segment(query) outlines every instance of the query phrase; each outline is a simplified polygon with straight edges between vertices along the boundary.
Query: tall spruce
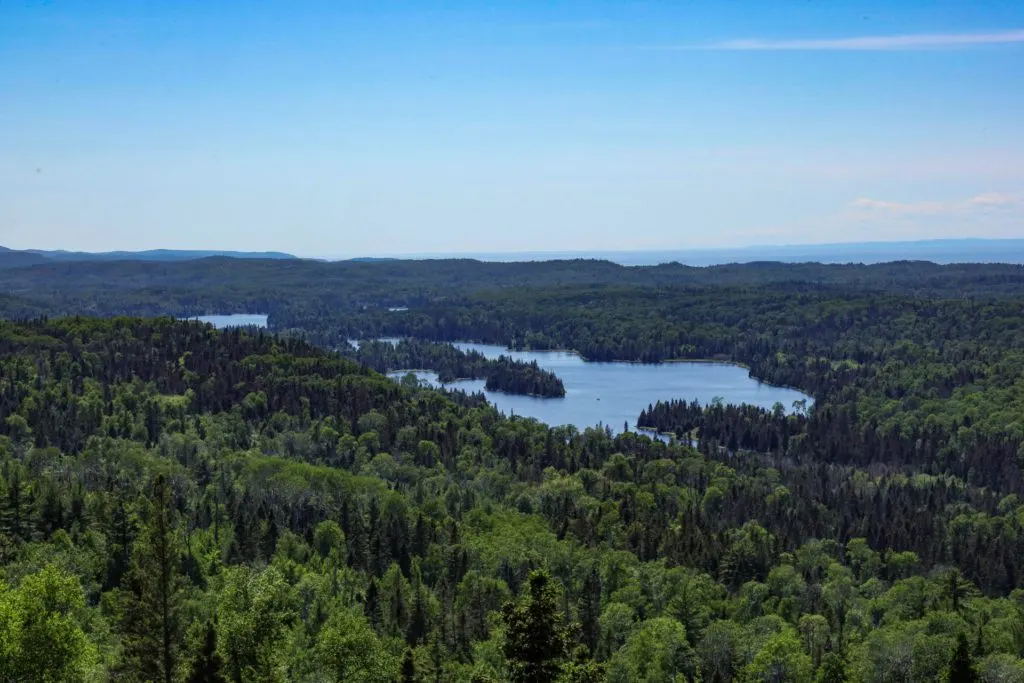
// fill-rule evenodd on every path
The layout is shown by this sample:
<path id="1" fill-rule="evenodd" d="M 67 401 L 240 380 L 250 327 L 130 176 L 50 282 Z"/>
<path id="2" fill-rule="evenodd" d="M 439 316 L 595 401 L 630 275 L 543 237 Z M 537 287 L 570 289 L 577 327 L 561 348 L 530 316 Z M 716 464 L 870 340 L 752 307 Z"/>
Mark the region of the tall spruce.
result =
<path id="1" fill-rule="evenodd" d="M 970 648 L 966 635 L 962 633 L 958 636 L 957 645 L 950 663 L 947 679 L 949 683 L 975 683 L 980 680 L 972 659 Z"/>
<path id="2" fill-rule="evenodd" d="M 582 633 L 582 640 L 589 650 L 592 656 L 596 654 L 600 636 L 601 597 L 602 591 L 601 577 L 595 565 L 584 580 L 582 593 L 579 606 L 579 617 Z"/>
<path id="3" fill-rule="evenodd" d="M 184 582 L 180 569 L 180 544 L 176 531 L 171 489 L 163 475 L 158 475 L 154 481 L 151 495 L 144 505 L 146 516 L 144 525 L 132 548 L 131 564 L 122 584 L 124 599 L 120 623 L 125 651 L 124 674 L 132 680 L 173 682 L 176 670 L 176 657 L 181 635 L 179 612 Z"/>
<path id="4" fill-rule="evenodd" d="M 546 570 L 537 570 L 528 575 L 527 594 L 518 601 L 506 603 L 502 610 L 502 617 L 506 627 L 506 637 L 503 652 L 507 660 L 510 678 L 515 683 L 548 683 L 556 680 L 560 674 L 569 652 L 569 634 L 563 623 L 563 616 L 559 610 L 559 594 Z"/>
<path id="5" fill-rule="evenodd" d="M 417 679 L 416 674 L 416 670 L 413 649 L 406 649 L 403 659 L 402 666 L 402 674 L 401 683 L 416 683 Z"/>
<path id="6" fill-rule="evenodd" d="M 225 679 L 222 674 L 223 662 L 217 650 L 216 628 L 214 622 L 210 621 L 206 624 L 203 644 L 192 666 L 192 670 L 187 683 L 224 683 Z"/>

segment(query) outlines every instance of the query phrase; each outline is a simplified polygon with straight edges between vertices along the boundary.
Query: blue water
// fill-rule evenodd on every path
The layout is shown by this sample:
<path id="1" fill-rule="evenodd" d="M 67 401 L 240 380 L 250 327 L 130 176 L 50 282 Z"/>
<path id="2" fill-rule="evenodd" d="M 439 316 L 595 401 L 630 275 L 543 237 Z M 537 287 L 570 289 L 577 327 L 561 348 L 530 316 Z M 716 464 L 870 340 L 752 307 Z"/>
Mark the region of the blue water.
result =
<path id="1" fill-rule="evenodd" d="M 778 401 L 791 413 L 795 401 L 806 400 L 809 408 L 813 399 L 799 391 L 765 384 L 752 379 L 746 369 L 728 364 L 683 362 L 648 364 L 618 362 L 600 363 L 585 362 L 575 354 L 558 351 L 511 351 L 499 346 L 469 343 L 455 343 L 459 349 L 478 351 L 490 359 L 503 355 L 527 362 L 536 361 L 541 368 L 553 371 L 562 379 L 566 390 L 565 398 L 540 398 L 484 391 L 485 380 L 462 380 L 443 386 L 473 392 L 483 392 L 489 401 L 504 413 L 532 417 L 551 425 L 571 424 L 579 429 L 604 424 L 618 434 L 627 422 L 633 430 L 640 411 L 659 400 L 680 399 L 708 404 L 718 398 L 727 403 L 747 403 L 771 409 Z M 432 386 L 438 386 L 437 373 L 417 371 L 416 376 Z M 407 372 L 388 373 L 392 378 L 402 378 Z"/>
<path id="2" fill-rule="evenodd" d="M 644 250 L 640 251 L 567 251 L 440 253 L 397 256 L 404 259 L 433 258 L 472 258 L 484 261 L 506 262 L 555 260 L 585 258 L 607 260 L 623 265 L 655 265 L 674 261 L 691 266 L 706 266 L 757 261 L 774 261 L 786 263 L 818 262 L 823 263 L 856 263 L 873 264 L 904 260 L 923 260 L 940 264 L 959 263 L 1024 263 L 1024 239 L 941 239 L 935 240 L 834 244 L 771 245 L 725 248 Z"/>
<path id="3" fill-rule="evenodd" d="M 219 329 L 234 327 L 254 326 L 262 328 L 267 328 L 268 315 L 252 314 L 230 314 L 226 315 L 211 315 L 197 316 L 193 319 L 210 324 Z"/>

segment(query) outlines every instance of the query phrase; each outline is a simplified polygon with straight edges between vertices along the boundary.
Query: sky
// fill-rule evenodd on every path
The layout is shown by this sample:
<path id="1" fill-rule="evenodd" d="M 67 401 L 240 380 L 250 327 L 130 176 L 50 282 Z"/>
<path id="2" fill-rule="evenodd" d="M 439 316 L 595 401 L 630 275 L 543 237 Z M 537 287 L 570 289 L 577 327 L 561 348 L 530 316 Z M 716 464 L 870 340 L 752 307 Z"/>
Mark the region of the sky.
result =
<path id="1" fill-rule="evenodd" d="M 916 1 L 764 0 L 632 2 L 236 1 L 0 0 L 0 244 L 14 248 L 98 250 L 164 248 L 279 250 L 306 256 L 522 251 L 664 249 L 964 237 L 1024 237 L 1024 4 L 1018 0 Z"/>

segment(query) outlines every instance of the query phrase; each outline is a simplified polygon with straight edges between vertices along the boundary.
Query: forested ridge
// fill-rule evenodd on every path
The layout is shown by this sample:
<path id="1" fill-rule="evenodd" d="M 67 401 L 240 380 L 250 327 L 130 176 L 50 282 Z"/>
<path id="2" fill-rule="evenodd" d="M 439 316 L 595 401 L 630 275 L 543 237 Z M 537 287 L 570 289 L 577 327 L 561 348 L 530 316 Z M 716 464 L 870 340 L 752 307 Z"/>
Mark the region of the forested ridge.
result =
<path id="1" fill-rule="evenodd" d="M 723 447 L 702 438 L 699 450 L 628 433 L 616 436 L 504 417 L 472 397 L 405 386 L 297 339 L 162 319 L 67 319 L 0 324 L 0 670 L 8 680 L 688 681 L 843 681 L 1020 680 L 1024 673 L 1024 507 L 1016 496 L 953 476 L 830 463 L 792 450 L 812 419 L 719 406 L 700 419 L 710 435 L 712 423 L 775 432 L 781 443 L 740 433 Z M 694 411 L 677 405 L 657 418 L 688 427 Z"/>
<path id="2" fill-rule="evenodd" d="M 257 312 L 271 315 L 271 325 L 283 330 L 297 319 L 320 319 L 340 312 L 395 307 L 418 308 L 486 291 L 603 287 L 652 288 L 747 288 L 785 293 L 812 292 L 868 292 L 927 298 L 958 299 L 1016 298 L 1024 295 L 1024 266 L 1007 264 L 938 264 L 908 261 L 871 265 L 847 265 L 756 263 L 695 267 L 675 263 L 628 267 L 597 259 L 512 263 L 481 262 L 468 259 L 322 262 L 298 259 L 282 260 L 236 259 L 215 257 L 181 262 L 114 261 L 45 263 L 27 267 L 0 270 L 0 290 L 9 296 L 0 305 L 7 318 L 11 311 L 31 309 L 37 314 L 156 315 L 192 316 L 212 313 Z"/>

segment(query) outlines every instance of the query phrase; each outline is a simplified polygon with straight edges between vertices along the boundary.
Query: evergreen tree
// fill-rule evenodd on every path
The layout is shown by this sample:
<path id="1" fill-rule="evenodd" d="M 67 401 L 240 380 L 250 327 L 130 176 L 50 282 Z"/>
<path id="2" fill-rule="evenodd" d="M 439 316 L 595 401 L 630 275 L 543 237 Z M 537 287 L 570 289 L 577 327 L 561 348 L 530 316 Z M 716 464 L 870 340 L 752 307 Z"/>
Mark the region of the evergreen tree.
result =
<path id="1" fill-rule="evenodd" d="M 211 621 L 206 624 L 203 645 L 193 665 L 191 674 L 188 679 L 188 683 L 224 683 L 225 680 L 221 672 L 223 663 L 217 649 L 216 629 L 214 623 Z"/>
<path id="2" fill-rule="evenodd" d="M 429 628 L 425 590 L 421 587 L 417 587 L 408 626 L 406 630 L 406 641 L 408 645 L 413 646 L 420 644 L 425 641 Z"/>
<path id="3" fill-rule="evenodd" d="M 371 576 L 365 596 L 364 603 L 364 613 L 368 621 L 375 631 L 379 631 L 382 625 L 383 613 L 380 593 L 377 580 Z"/>
<path id="4" fill-rule="evenodd" d="M 506 627 L 506 641 L 502 649 L 507 660 L 511 679 L 515 683 L 548 683 L 557 679 L 568 654 L 569 639 L 567 629 L 562 625 L 563 618 L 558 608 L 558 592 L 552 584 L 549 574 L 544 570 L 535 570 L 528 578 L 527 595 L 517 602 L 509 602 L 502 608 L 502 617 Z"/>
<path id="5" fill-rule="evenodd" d="M 596 655 L 600 634 L 601 596 L 602 591 L 601 578 L 595 565 L 584 580 L 583 589 L 579 607 L 579 618 L 582 630 L 582 640 L 589 650 L 592 656 Z"/>
<path id="6" fill-rule="evenodd" d="M 124 581 L 125 587 L 121 616 L 121 629 L 124 635 L 125 657 L 124 668 L 127 676 L 141 680 L 171 682 L 174 678 L 177 650 L 180 638 L 180 626 L 178 618 L 183 582 L 180 570 L 180 549 L 175 529 L 170 487 L 163 475 L 158 475 L 154 482 L 151 498 L 146 502 L 147 516 L 144 528 L 134 543 L 131 564 Z"/>
<path id="7" fill-rule="evenodd" d="M 406 649 L 403 660 L 402 667 L 402 674 L 401 683 L 416 683 L 416 671 L 415 667 L 414 654 L 411 649 Z"/>
<path id="8" fill-rule="evenodd" d="M 0 531 L 9 536 L 13 542 L 19 542 L 25 540 L 26 502 L 28 487 L 19 464 L 11 461 L 6 461 L 4 469 L 10 473 L 6 476 L 6 486 L 4 492 L 4 505 L 0 512 Z"/>
<path id="9" fill-rule="evenodd" d="M 971 655 L 968 641 L 965 634 L 961 633 L 958 637 L 956 647 L 949 667 L 947 679 L 949 683 L 974 683 L 979 680 Z"/>

